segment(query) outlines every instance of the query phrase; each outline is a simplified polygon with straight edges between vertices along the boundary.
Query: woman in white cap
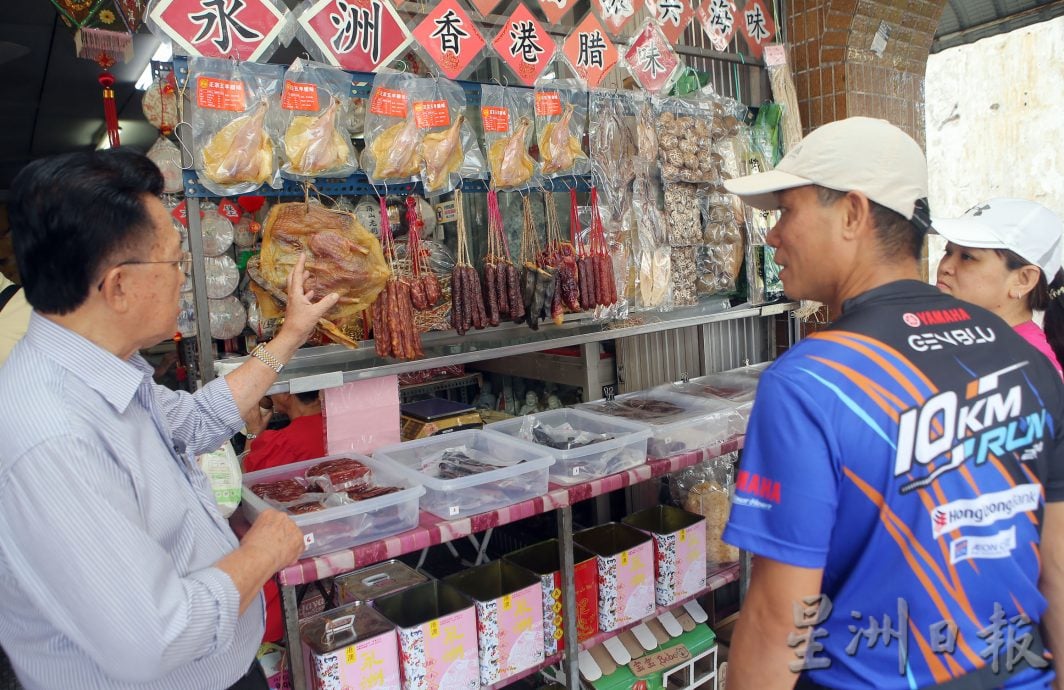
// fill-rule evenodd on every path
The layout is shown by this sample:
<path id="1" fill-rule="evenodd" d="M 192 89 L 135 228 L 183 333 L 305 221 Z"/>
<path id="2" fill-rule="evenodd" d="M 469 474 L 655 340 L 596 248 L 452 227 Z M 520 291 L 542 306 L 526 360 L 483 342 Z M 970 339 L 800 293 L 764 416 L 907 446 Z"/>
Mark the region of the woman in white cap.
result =
<path id="1" fill-rule="evenodd" d="M 992 311 L 1003 319 L 1037 349 L 1045 354 L 1060 372 L 1064 354 L 1064 273 L 1061 269 L 1062 235 L 1064 231 L 1061 221 L 1051 210 L 1034 202 L 1020 199 L 996 198 L 977 205 L 960 218 L 933 220 L 934 230 L 949 242 L 937 272 L 937 287 L 944 292 Z M 1044 332 L 1033 319 L 1034 311 L 1045 311 Z"/>

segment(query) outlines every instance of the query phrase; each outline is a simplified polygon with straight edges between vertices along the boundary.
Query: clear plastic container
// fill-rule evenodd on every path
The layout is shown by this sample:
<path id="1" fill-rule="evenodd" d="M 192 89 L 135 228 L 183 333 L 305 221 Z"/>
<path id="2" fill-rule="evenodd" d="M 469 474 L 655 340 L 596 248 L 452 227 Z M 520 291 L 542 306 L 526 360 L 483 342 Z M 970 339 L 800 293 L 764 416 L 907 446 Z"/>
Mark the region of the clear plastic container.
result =
<path id="1" fill-rule="evenodd" d="M 707 375 L 682 383 L 671 384 L 670 389 L 683 394 L 709 399 L 719 399 L 731 402 L 736 412 L 733 431 L 738 435 L 744 434 L 752 408 L 760 376 L 767 367 L 767 363 Z"/>
<path id="2" fill-rule="evenodd" d="M 651 434 L 650 428 L 644 424 L 616 417 L 608 417 L 576 409 L 563 408 L 510 419 L 490 424 L 487 428 L 535 445 L 539 449 L 552 455 L 556 459 L 550 470 L 551 481 L 560 484 L 575 484 L 626 470 L 645 462 L 647 453 L 647 442 Z M 569 450 L 559 449 L 520 436 L 522 427 L 528 419 L 534 419 L 547 426 L 558 427 L 567 424 L 576 430 L 599 434 L 609 434 L 612 438 Z"/>
<path id="3" fill-rule="evenodd" d="M 663 458 L 716 446 L 735 436 L 736 414 L 733 403 L 720 399 L 700 398 L 672 391 L 670 385 L 622 395 L 612 400 L 602 400 L 579 404 L 577 408 L 599 414 L 640 422 L 650 427 L 652 433 L 647 446 L 647 455 L 652 458 Z"/>
<path id="4" fill-rule="evenodd" d="M 464 430 L 440 436 L 435 436 L 377 449 L 373 458 L 388 463 L 404 474 L 411 481 L 424 486 L 426 492 L 421 501 L 422 509 L 444 519 L 457 519 L 507 506 L 545 494 L 548 488 L 549 468 L 555 461 L 547 452 L 494 431 L 476 430 Z M 479 462 L 489 457 L 498 468 L 450 479 L 442 479 L 423 467 L 448 450 L 472 451 Z"/>
<path id="5" fill-rule="evenodd" d="M 345 458 L 355 459 L 369 467 L 372 472 L 372 483 L 379 486 L 399 486 L 400 491 L 343 505 L 327 508 L 314 512 L 289 516 L 303 532 L 307 548 L 302 557 L 309 557 L 348 548 L 413 529 L 418 523 L 420 497 L 424 494 L 424 489 L 388 464 L 353 453 L 344 453 L 266 469 L 243 475 L 242 503 L 243 511 L 249 522 L 253 522 L 261 512 L 273 506 L 252 492 L 250 487 L 261 482 L 303 477 L 307 468 L 326 460 Z"/>

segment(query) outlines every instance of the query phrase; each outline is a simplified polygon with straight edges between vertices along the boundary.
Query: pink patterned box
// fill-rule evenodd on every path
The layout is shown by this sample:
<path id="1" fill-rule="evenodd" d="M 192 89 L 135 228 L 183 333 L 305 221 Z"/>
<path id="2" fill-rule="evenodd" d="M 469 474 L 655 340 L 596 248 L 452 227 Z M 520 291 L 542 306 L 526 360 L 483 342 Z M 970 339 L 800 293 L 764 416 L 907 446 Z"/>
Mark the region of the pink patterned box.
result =
<path id="1" fill-rule="evenodd" d="M 574 534 L 574 542 L 596 554 L 599 579 L 599 628 L 606 633 L 651 616 L 655 609 L 654 578 L 654 549 L 652 539 L 641 531 L 620 523 L 609 523 Z"/>
<path id="2" fill-rule="evenodd" d="M 432 581 L 374 601 L 374 607 L 397 626 L 402 683 L 383 687 L 411 690 L 477 690 L 479 686 L 477 634 L 476 614 L 472 603 L 458 591 L 441 582 Z"/>
<path id="3" fill-rule="evenodd" d="M 652 536 L 654 543 L 655 565 L 655 598 L 658 606 L 667 606 L 699 594 L 705 589 L 707 573 L 706 562 L 706 522 L 704 517 L 670 506 L 656 506 L 626 517 L 623 522 Z"/>
<path id="4" fill-rule="evenodd" d="M 481 685 L 492 685 L 503 681 L 523 671 L 541 664 L 545 658 L 541 583 L 537 575 L 506 561 L 496 561 L 447 577 L 446 582 L 474 600 L 477 616 L 480 680 Z"/>
<path id="5" fill-rule="evenodd" d="M 399 684 L 399 660 L 394 626 L 366 604 L 355 603 L 325 613 L 307 620 L 300 628 L 303 644 L 309 649 L 313 671 L 314 687 L 318 690 L 343 690 L 356 687 L 397 688 Z"/>

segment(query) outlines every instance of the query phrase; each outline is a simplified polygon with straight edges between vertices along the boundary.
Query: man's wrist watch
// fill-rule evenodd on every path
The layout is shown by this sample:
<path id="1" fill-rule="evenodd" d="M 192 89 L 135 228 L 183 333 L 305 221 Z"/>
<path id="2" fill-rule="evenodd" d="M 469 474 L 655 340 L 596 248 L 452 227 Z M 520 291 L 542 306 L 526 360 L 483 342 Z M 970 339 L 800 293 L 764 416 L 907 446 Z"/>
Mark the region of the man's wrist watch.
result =
<path id="1" fill-rule="evenodd" d="M 275 356 L 267 350 L 264 343 L 260 343 L 250 352 L 250 356 L 257 359 L 272 369 L 277 375 L 281 372 L 285 365 Z"/>

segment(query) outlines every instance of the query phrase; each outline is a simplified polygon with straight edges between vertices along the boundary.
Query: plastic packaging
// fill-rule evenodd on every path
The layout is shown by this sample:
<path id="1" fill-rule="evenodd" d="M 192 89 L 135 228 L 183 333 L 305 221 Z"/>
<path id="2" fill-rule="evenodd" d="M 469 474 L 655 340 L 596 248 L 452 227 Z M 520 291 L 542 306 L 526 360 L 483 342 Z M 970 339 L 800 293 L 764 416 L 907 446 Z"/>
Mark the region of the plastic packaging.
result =
<path id="1" fill-rule="evenodd" d="M 593 91 L 590 95 L 589 111 L 595 114 L 589 121 L 589 138 L 593 174 L 602 198 L 612 217 L 618 217 L 622 214 L 630 183 L 635 176 L 634 160 L 637 154 L 636 133 L 633 124 L 636 105 L 631 95 L 608 91 Z"/>
<path id="2" fill-rule="evenodd" d="M 183 180 L 181 164 L 181 153 L 177 146 L 164 136 L 160 136 L 148 151 L 146 155 L 159 169 L 163 176 L 164 182 L 163 192 L 169 194 L 175 194 L 183 191 Z"/>
<path id="3" fill-rule="evenodd" d="M 633 309 L 640 310 L 656 309 L 666 311 L 672 308 L 671 249 L 667 242 L 664 221 L 656 202 L 657 195 L 649 175 L 638 175 L 633 185 L 632 210 L 635 219 L 630 235 L 628 292 Z"/>
<path id="4" fill-rule="evenodd" d="M 235 262 L 231 256 L 224 254 L 216 257 L 208 256 L 204 260 L 207 296 L 212 299 L 220 299 L 231 295 L 239 285 L 240 275 Z"/>
<path id="5" fill-rule="evenodd" d="M 227 518 L 233 514 L 240 503 L 241 497 L 241 467 L 231 443 L 227 440 L 221 448 L 213 452 L 204 454 L 197 457 L 197 462 L 201 469 L 207 477 L 212 489 L 222 517 Z"/>
<path id="6" fill-rule="evenodd" d="M 297 58 L 285 73 L 280 105 L 283 118 L 283 161 L 281 172 L 284 177 L 297 180 L 304 180 L 322 177 L 346 177 L 357 170 L 357 160 L 346 126 L 351 99 L 351 77 L 345 72 L 333 66 Z"/>
<path id="7" fill-rule="evenodd" d="M 467 108 L 465 93 L 461 86 L 447 79 L 416 79 L 412 92 L 413 102 L 412 109 L 416 124 L 421 134 L 420 157 L 420 177 L 427 195 L 440 195 L 451 191 L 461 185 L 463 178 L 484 178 L 487 174 L 486 160 L 466 114 Z"/>
<path id="8" fill-rule="evenodd" d="M 502 507 L 545 494 L 548 487 L 548 469 L 555 460 L 543 450 L 536 449 L 497 432 L 478 430 L 463 430 L 440 436 L 435 436 L 378 449 L 374 454 L 375 458 L 396 468 L 411 481 L 422 484 L 427 490 L 422 502 L 423 509 L 444 519 L 455 519 Z M 422 471 L 421 467 L 444 451 L 453 448 L 463 448 L 490 457 L 497 468 L 462 477 L 443 479 Z"/>
<path id="9" fill-rule="evenodd" d="M 734 292 L 744 254 L 744 247 L 742 206 L 733 195 L 723 195 L 699 189 L 699 198 L 702 220 L 703 245 L 698 249 L 698 294 L 718 294 Z"/>
<path id="10" fill-rule="evenodd" d="M 730 513 L 731 498 L 734 488 L 734 466 L 738 456 L 734 453 L 707 460 L 670 476 L 670 495 L 676 504 L 689 512 L 704 516 L 706 520 L 706 552 L 707 562 L 720 565 L 736 562 L 739 557 L 739 549 L 722 541 L 721 537 Z"/>
<path id="11" fill-rule="evenodd" d="M 421 173 L 420 153 L 421 135 L 411 106 L 415 77 L 406 73 L 382 73 L 375 76 L 365 123 L 365 135 L 366 147 L 362 155 L 362 165 L 371 183 L 406 183 L 415 181 Z"/>
<path id="12" fill-rule="evenodd" d="M 537 138 L 544 177 L 586 174 L 590 169 L 590 158 L 583 152 L 582 143 L 586 129 L 588 109 L 588 95 L 577 80 L 541 80 L 536 86 L 534 96 Z"/>
<path id="13" fill-rule="evenodd" d="M 282 130 L 278 99 L 284 70 L 283 66 L 207 58 L 192 58 L 189 62 L 189 82 L 191 90 L 191 122 L 195 140 L 194 165 L 201 183 L 212 192 L 220 196 L 231 196 L 250 193 L 265 184 L 279 189 L 281 182 L 278 165 L 278 153 L 273 143 L 281 138 Z"/>
<path id="14" fill-rule="evenodd" d="M 715 183 L 719 178 L 713 163 L 713 129 L 716 110 L 712 101 L 702 96 L 685 98 L 673 97 L 654 99 L 658 140 L 658 157 L 660 162 L 662 179 L 668 182 Z"/>
<path id="15" fill-rule="evenodd" d="M 555 464 L 551 466 L 551 481 L 561 484 L 575 484 L 629 469 L 645 462 L 647 440 L 651 433 L 649 428 L 640 423 L 622 419 L 605 417 L 581 410 L 563 408 L 489 424 L 487 428 L 517 438 L 545 449 L 555 458 Z"/>
<path id="16" fill-rule="evenodd" d="M 234 242 L 234 226 L 230 220 L 211 209 L 206 209 L 201 221 L 201 230 L 203 238 L 203 252 L 206 257 L 219 257 L 228 251 Z M 218 297 L 225 295 L 211 295 Z"/>
<path id="17" fill-rule="evenodd" d="M 493 188 L 501 190 L 527 189 L 540 186 L 540 164 L 528 154 L 533 140 L 534 128 L 534 95 L 529 91 L 484 84 L 481 99 L 481 113 L 485 143 Z"/>
<path id="18" fill-rule="evenodd" d="M 208 306 L 211 337 L 223 340 L 236 337 L 242 333 L 246 323 L 246 312 L 244 307 L 235 296 L 231 295 L 221 299 L 208 299 Z"/>

